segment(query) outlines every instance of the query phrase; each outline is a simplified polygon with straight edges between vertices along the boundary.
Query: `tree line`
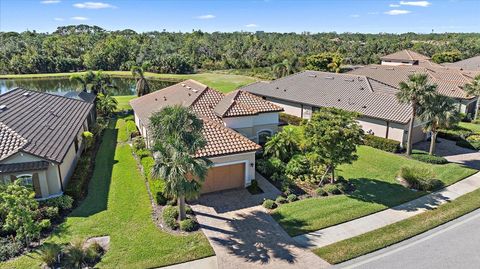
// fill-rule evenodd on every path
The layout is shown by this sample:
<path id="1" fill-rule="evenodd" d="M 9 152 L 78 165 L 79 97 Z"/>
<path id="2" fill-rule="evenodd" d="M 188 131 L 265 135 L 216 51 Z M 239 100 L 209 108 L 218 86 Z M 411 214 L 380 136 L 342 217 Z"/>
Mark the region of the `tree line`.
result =
<path id="1" fill-rule="evenodd" d="M 34 31 L 18 32 L 0 32 L 0 73 L 42 73 L 65 72 L 92 69 L 97 70 L 130 70 L 134 67 L 148 62 L 148 71 L 166 73 L 189 73 L 202 70 L 246 69 L 267 67 L 271 68 L 286 61 L 296 68 L 305 68 L 307 57 L 321 53 L 336 54 L 340 56 L 343 64 L 365 64 L 378 63 L 381 56 L 403 49 L 410 49 L 442 61 L 446 60 L 451 61 L 467 58 L 480 54 L 480 33 L 417 34 L 413 33 L 397 34 L 325 33 L 294 33 L 236 32 L 230 33 L 193 31 L 189 33 L 158 31 L 139 33 L 132 30 L 108 31 L 97 26 L 79 25 L 58 27 L 53 33 L 38 33 Z"/>

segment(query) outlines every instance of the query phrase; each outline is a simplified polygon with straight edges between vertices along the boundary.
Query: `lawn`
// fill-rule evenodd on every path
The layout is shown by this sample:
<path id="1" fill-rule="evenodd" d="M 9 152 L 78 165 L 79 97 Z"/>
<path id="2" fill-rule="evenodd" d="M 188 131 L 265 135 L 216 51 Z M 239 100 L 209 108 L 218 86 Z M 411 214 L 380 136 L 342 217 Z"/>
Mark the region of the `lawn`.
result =
<path id="1" fill-rule="evenodd" d="M 95 170 L 89 186 L 89 193 L 86 199 L 69 216 L 48 241 L 61 243 L 68 242 L 74 238 L 87 238 L 95 236 L 107 235 L 111 236 L 111 244 L 110 249 L 98 265 L 99 268 L 149 268 L 163 266 L 201 258 L 213 255 L 214 253 L 206 238 L 200 231 L 187 236 L 174 235 L 161 231 L 156 227 L 151 218 L 151 207 L 143 178 L 132 155 L 130 146 L 124 143 L 117 143 L 117 134 L 121 131 L 118 126 L 126 126 L 120 118 L 115 128 L 111 125 L 106 131 L 95 162 Z M 0 264 L 0 268 L 39 268 L 39 261 L 35 258 L 36 254 L 23 256 L 11 261 Z"/>
<path id="2" fill-rule="evenodd" d="M 461 127 L 469 130 L 476 133 L 480 133 L 480 124 L 470 123 L 464 122 L 460 122 L 459 125 Z"/>
<path id="3" fill-rule="evenodd" d="M 129 103 L 129 101 L 137 97 L 136 95 L 127 95 L 123 96 L 114 96 L 118 103 L 117 106 L 117 111 L 127 110 L 131 109 L 131 107 Z"/>
<path id="4" fill-rule="evenodd" d="M 229 92 L 242 86 L 249 84 L 258 80 L 258 79 L 249 76 L 228 74 L 212 73 L 184 74 L 161 74 L 146 72 L 145 75 L 147 78 L 175 80 L 176 81 L 180 81 L 188 79 L 193 79 L 218 90 L 224 92 Z M 44 78 L 55 78 L 68 77 L 75 73 L 50 73 L 48 74 L 30 74 L 8 75 L 0 75 L 0 79 Z M 105 71 L 103 72 L 112 75 L 110 76 L 123 77 L 131 77 L 131 72 L 127 71 Z"/>
<path id="5" fill-rule="evenodd" d="M 293 236 L 314 231 L 358 218 L 409 201 L 425 194 L 425 192 L 416 192 L 408 189 L 399 184 L 395 178 L 400 167 L 405 165 L 430 167 L 435 171 L 436 175 L 445 185 L 449 185 L 475 173 L 475 170 L 456 164 L 434 165 L 428 164 L 366 146 L 359 146 L 358 151 L 359 159 L 350 165 L 341 165 L 336 172 L 347 179 L 355 185 L 356 190 L 350 194 L 346 195 L 331 196 L 324 198 L 312 198 L 282 205 L 271 214 L 289 234 Z"/>
<path id="6" fill-rule="evenodd" d="M 335 264 L 364 255 L 377 250 L 394 244 L 412 237 L 459 217 L 479 208 L 480 208 L 480 189 L 464 195 L 449 203 L 442 204 L 437 208 L 407 219 L 381 228 L 352 238 L 348 239 L 320 248 L 314 250 L 313 252 L 330 263 Z"/>

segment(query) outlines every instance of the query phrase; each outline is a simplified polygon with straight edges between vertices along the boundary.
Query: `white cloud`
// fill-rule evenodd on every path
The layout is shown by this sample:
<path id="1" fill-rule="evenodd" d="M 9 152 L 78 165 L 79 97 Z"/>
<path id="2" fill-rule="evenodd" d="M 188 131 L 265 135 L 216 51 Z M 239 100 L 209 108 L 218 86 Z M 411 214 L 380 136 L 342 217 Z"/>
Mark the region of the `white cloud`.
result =
<path id="1" fill-rule="evenodd" d="M 89 18 L 80 16 L 76 16 L 69 18 L 73 20 L 84 21 L 89 20 Z"/>
<path id="2" fill-rule="evenodd" d="M 40 2 L 43 4 L 56 4 L 62 2 L 59 0 L 45 0 Z"/>
<path id="3" fill-rule="evenodd" d="M 202 15 L 195 17 L 198 19 L 204 19 L 202 20 L 209 19 L 213 19 L 217 16 L 210 14 L 206 14 L 208 15 Z"/>
<path id="4" fill-rule="evenodd" d="M 378 12 L 369 12 L 366 14 L 371 15 L 377 15 L 380 13 Z"/>
<path id="5" fill-rule="evenodd" d="M 354 18 L 358 18 L 361 16 L 358 14 L 353 14 L 351 15 L 350 16 L 350 17 Z"/>
<path id="6" fill-rule="evenodd" d="M 64 18 L 57 17 L 53 19 L 56 21 L 64 21 Z"/>
<path id="7" fill-rule="evenodd" d="M 390 4 L 389 7 L 400 7 L 400 5 L 398 4 Z"/>
<path id="8" fill-rule="evenodd" d="M 97 2 L 85 2 L 81 3 L 77 3 L 73 5 L 74 7 L 84 9 L 101 9 L 110 8 L 114 8 L 116 7 L 112 5 L 107 3 Z"/>
<path id="9" fill-rule="evenodd" d="M 411 11 L 407 10 L 403 10 L 393 9 L 395 10 L 390 10 L 386 12 L 385 13 L 385 14 L 390 15 L 402 15 L 411 13 Z"/>
<path id="10" fill-rule="evenodd" d="M 251 28 L 255 28 L 259 26 L 258 25 L 253 23 L 245 25 L 245 27 Z"/>
<path id="11" fill-rule="evenodd" d="M 427 1 L 400 1 L 400 5 L 412 6 L 427 7 L 431 5 L 431 3 Z"/>

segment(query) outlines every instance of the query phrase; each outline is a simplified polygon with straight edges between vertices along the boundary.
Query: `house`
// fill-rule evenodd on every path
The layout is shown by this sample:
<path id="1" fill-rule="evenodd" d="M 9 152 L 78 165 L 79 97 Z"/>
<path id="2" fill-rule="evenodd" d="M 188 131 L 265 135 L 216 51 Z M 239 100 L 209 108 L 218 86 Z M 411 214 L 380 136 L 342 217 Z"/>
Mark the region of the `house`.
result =
<path id="1" fill-rule="evenodd" d="M 129 101 L 134 111 L 135 122 L 141 134 L 145 138 L 147 146 L 151 146 L 151 140 L 149 132 L 149 119 L 151 115 L 165 107 L 175 105 L 181 105 L 189 108 L 203 120 L 203 133 L 207 141 L 206 147 L 197 153 L 196 156 L 209 158 L 213 162 L 213 166 L 209 170 L 206 180 L 202 187 L 201 193 L 213 192 L 222 190 L 249 186 L 255 177 L 255 152 L 261 148 L 257 143 L 263 144 L 268 136 L 272 135 L 278 131 L 279 113 L 283 109 L 247 92 L 240 90 L 225 94 L 193 80 L 188 80 Z"/>
<path id="2" fill-rule="evenodd" d="M 350 74 L 367 76 L 383 83 L 396 87 L 398 87 L 400 82 L 404 81 L 408 81 L 410 75 L 418 73 L 427 75 L 430 83 L 438 85 L 437 86 L 438 93 L 452 98 L 458 103 L 459 112 L 467 114 L 473 114 L 475 109 L 475 103 L 477 99 L 475 96 L 471 96 L 466 93 L 463 88 L 465 84 L 470 83 L 473 79 L 476 73 L 443 67 L 434 67 L 406 66 L 369 65 L 347 72 Z"/>
<path id="3" fill-rule="evenodd" d="M 411 111 L 411 107 L 407 104 L 403 104 L 398 101 L 395 95 L 399 89 L 366 76 L 347 74 L 342 74 L 314 71 L 305 71 L 268 82 L 257 82 L 241 88 L 241 90 L 247 91 L 284 108 L 285 113 L 306 119 L 310 118 L 315 111 L 322 107 L 333 107 L 360 113 L 361 117 L 358 120 L 364 131 L 373 135 L 398 141 L 406 144 Z M 424 140 L 426 136 L 423 132 L 421 123 L 415 122 L 414 127 L 413 142 L 418 142 Z"/>
<path id="4" fill-rule="evenodd" d="M 84 146 L 82 133 L 89 129 L 88 122 L 94 108 L 93 104 L 86 102 L 56 95 L 17 88 L 0 95 L 0 182 L 7 183 L 20 179 L 23 184 L 34 189 L 36 198 L 43 199 L 57 196 L 62 194 L 69 179 L 72 174 Z"/>
<path id="5" fill-rule="evenodd" d="M 383 56 L 381 58 L 381 65 L 392 66 L 412 66 L 433 67 L 439 67 L 441 66 L 431 61 L 429 57 L 413 51 L 409 50 L 402 50 L 397 52 Z"/>
<path id="6" fill-rule="evenodd" d="M 476 56 L 459 61 L 452 63 L 445 63 L 443 64 L 445 67 L 463 70 L 465 70 L 480 71 L 480 55 L 479 55 L 477 56 Z"/>

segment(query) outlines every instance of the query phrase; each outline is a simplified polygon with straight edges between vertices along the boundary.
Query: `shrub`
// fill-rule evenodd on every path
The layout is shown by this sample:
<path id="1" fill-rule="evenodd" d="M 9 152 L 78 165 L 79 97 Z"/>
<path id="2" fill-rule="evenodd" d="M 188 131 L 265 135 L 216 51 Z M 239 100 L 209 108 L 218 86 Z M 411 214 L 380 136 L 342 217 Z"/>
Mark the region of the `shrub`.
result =
<path id="1" fill-rule="evenodd" d="M 289 123 L 287 124 L 298 126 L 301 124 L 302 120 L 302 118 L 292 115 L 284 113 L 280 113 L 279 116 L 279 120 L 282 122 Z"/>
<path id="2" fill-rule="evenodd" d="M 151 176 L 151 172 L 153 167 L 155 163 L 153 157 L 149 156 L 147 157 L 141 159 L 142 168 L 143 166 L 144 175 L 147 180 L 149 184 L 150 190 L 154 199 L 156 203 L 160 205 L 164 205 L 166 204 L 168 200 L 164 193 L 165 184 L 164 180 L 160 179 L 153 179 Z"/>
<path id="3" fill-rule="evenodd" d="M 335 184 L 337 188 L 341 193 L 345 193 L 348 189 L 349 186 L 347 181 L 343 180 L 344 181 L 338 181 L 337 179 L 337 182 Z"/>
<path id="4" fill-rule="evenodd" d="M 322 188 L 317 188 L 315 191 L 318 196 L 326 196 L 329 194 Z"/>
<path id="5" fill-rule="evenodd" d="M 50 243 L 45 243 L 39 250 L 38 252 L 40 260 L 47 266 L 49 267 L 53 267 L 58 261 L 58 257 L 61 252 L 61 248 L 59 245 Z"/>
<path id="6" fill-rule="evenodd" d="M 194 231 L 197 227 L 197 222 L 195 220 L 191 219 L 187 219 L 180 221 L 180 225 L 179 225 L 181 230 L 184 231 L 189 232 Z"/>
<path id="7" fill-rule="evenodd" d="M 76 200 L 79 200 L 86 196 L 88 185 L 89 179 L 89 175 L 91 160 L 91 156 L 87 153 L 81 156 L 77 163 L 77 165 L 66 187 L 65 194 L 70 196 Z"/>
<path id="8" fill-rule="evenodd" d="M 466 139 L 474 149 L 479 150 L 480 150 L 480 134 L 473 134 L 469 136 Z"/>
<path id="9" fill-rule="evenodd" d="M 39 208 L 39 212 L 41 216 L 42 219 L 57 219 L 59 216 L 59 211 L 58 207 L 46 206 Z"/>
<path id="10" fill-rule="evenodd" d="M 272 174 L 275 173 L 283 173 L 285 168 L 285 163 L 283 162 L 278 158 L 274 157 L 270 157 L 267 161 L 267 167 Z"/>
<path id="11" fill-rule="evenodd" d="M 126 127 L 127 137 L 130 139 L 132 136 L 132 134 L 137 132 L 137 128 L 135 122 L 132 120 L 127 120 L 126 123 Z"/>
<path id="12" fill-rule="evenodd" d="M 277 205 L 276 205 L 275 201 L 268 199 L 266 199 L 263 203 L 262 205 L 267 209 L 272 209 L 276 208 Z"/>
<path id="13" fill-rule="evenodd" d="M 287 201 L 289 202 L 293 202 L 297 200 L 298 199 L 296 195 L 295 194 L 291 194 L 287 196 Z"/>
<path id="14" fill-rule="evenodd" d="M 100 261 L 102 254 L 103 256 L 104 250 L 101 245 L 96 242 L 94 242 L 85 250 L 86 252 L 86 258 L 85 256 L 86 261 L 90 264 L 95 264 Z"/>
<path id="15" fill-rule="evenodd" d="M 73 198 L 67 195 L 63 195 L 57 197 L 44 200 L 40 202 L 40 205 L 44 206 L 53 207 L 57 207 L 60 211 L 64 211 L 69 210 L 73 207 Z"/>
<path id="16" fill-rule="evenodd" d="M 168 227 L 173 230 L 176 230 L 179 226 L 176 219 L 172 218 L 163 218 L 163 220 L 167 227 Z"/>
<path id="17" fill-rule="evenodd" d="M 275 200 L 276 204 L 283 204 L 287 202 L 287 199 L 286 198 L 282 196 L 278 196 Z"/>
<path id="18" fill-rule="evenodd" d="M 146 149 L 140 149 L 136 151 L 135 152 L 135 153 L 138 157 L 140 159 L 147 158 L 145 157 L 150 157 L 152 155 L 150 151 Z"/>
<path id="19" fill-rule="evenodd" d="M 456 141 L 463 140 L 472 133 L 469 129 L 461 127 L 458 125 L 448 129 L 440 129 L 438 133 L 438 137 Z"/>
<path id="20" fill-rule="evenodd" d="M 336 184 L 334 184 L 328 183 L 330 184 L 326 184 L 323 186 L 323 190 L 327 193 L 329 194 L 336 195 L 341 194 L 341 192 Z"/>
<path id="21" fill-rule="evenodd" d="M 145 140 L 144 141 L 143 137 L 137 136 L 132 141 L 133 149 L 136 151 L 143 149 L 146 149 Z"/>
<path id="22" fill-rule="evenodd" d="M 186 215 L 187 214 L 193 214 L 193 210 L 190 206 L 186 205 L 185 208 Z"/>
<path id="23" fill-rule="evenodd" d="M 24 245 L 19 241 L 17 241 L 13 239 L 2 237 L 0 237 L 0 261 L 5 261 L 18 255 L 22 252 Z"/>
<path id="24" fill-rule="evenodd" d="M 163 193 L 164 192 L 158 191 L 155 194 L 154 199 L 158 205 L 166 205 L 168 201 L 168 200 Z"/>
<path id="25" fill-rule="evenodd" d="M 364 145 L 379 149 L 385 151 L 394 153 L 399 152 L 401 148 L 400 146 L 400 142 L 393 140 L 380 137 L 372 135 L 365 135 L 364 140 Z"/>
<path id="26" fill-rule="evenodd" d="M 307 158 L 303 155 L 299 154 L 293 156 L 286 166 L 285 171 L 287 175 L 292 177 L 295 178 L 301 175 L 306 174 L 309 172 L 309 162 Z"/>
<path id="27" fill-rule="evenodd" d="M 163 210 L 163 218 L 170 218 L 177 219 L 179 215 L 178 209 L 176 207 L 168 205 L 169 206 L 165 206 Z"/>
<path id="28" fill-rule="evenodd" d="M 440 156 L 430 155 L 426 152 L 418 150 L 413 150 L 411 156 L 411 158 L 422 162 L 434 164 L 444 164 L 448 163 L 448 160 Z"/>
<path id="29" fill-rule="evenodd" d="M 435 176 L 433 170 L 429 168 L 412 166 L 402 166 L 399 172 L 399 176 L 412 188 L 419 190 L 425 191 L 429 191 L 437 187 L 441 186 L 441 181 L 434 179 Z"/>
<path id="30" fill-rule="evenodd" d="M 51 223 L 50 219 L 42 219 L 39 224 L 39 225 L 41 229 L 41 230 L 45 230 L 50 228 L 51 227 Z"/>

